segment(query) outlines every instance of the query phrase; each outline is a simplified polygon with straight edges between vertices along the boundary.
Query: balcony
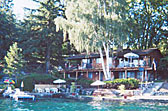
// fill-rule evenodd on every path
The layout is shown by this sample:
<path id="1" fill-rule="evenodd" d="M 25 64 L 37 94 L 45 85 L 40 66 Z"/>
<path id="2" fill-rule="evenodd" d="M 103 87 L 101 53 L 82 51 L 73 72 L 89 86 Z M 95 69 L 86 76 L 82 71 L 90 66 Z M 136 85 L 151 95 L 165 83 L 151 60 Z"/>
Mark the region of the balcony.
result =
<path id="1" fill-rule="evenodd" d="M 118 68 L 129 67 L 140 67 L 149 66 L 150 68 L 151 64 L 148 64 L 147 66 L 146 61 L 142 60 L 137 61 L 139 60 L 133 60 L 133 62 L 121 61 L 120 60 L 118 67 L 117 65 Z"/>
<path id="2" fill-rule="evenodd" d="M 68 67 L 64 68 L 67 70 L 71 70 L 84 69 L 92 69 L 92 64 L 90 63 L 86 63 L 82 64 L 82 66 L 78 65 L 79 64 L 72 65 Z"/>

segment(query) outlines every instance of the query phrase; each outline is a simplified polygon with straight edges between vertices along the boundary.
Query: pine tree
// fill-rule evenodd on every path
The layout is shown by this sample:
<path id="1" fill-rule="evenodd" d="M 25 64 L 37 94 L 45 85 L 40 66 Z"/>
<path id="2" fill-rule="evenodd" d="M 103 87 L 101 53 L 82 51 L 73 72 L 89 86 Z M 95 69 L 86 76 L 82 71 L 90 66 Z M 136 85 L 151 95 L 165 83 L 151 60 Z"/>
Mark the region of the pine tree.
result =
<path id="1" fill-rule="evenodd" d="M 4 73 L 9 75 L 10 76 L 14 75 L 16 76 L 23 70 L 22 68 L 24 67 L 24 63 L 25 63 L 23 59 L 22 53 L 22 49 L 20 47 L 19 49 L 16 42 L 11 46 L 10 47 L 9 51 L 8 51 L 6 56 L 4 58 L 6 64 L 5 67 L 4 71 L 3 71 Z"/>
<path id="2" fill-rule="evenodd" d="M 0 51 L 0 59 L 2 60 L 6 54 L 7 51 L 9 47 L 12 43 L 14 41 L 17 39 L 17 35 L 18 29 L 16 25 L 17 25 L 16 20 L 13 13 L 12 8 L 13 3 L 11 2 L 14 0 L 0 0 L 0 48 L 1 46 Z"/>
<path id="3" fill-rule="evenodd" d="M 30 48 L 26 51 L 30 52 L 34 56 L 32 57 L 37 57 L 36 60 L 39 59 L 40 62 L 41 60 L 41 63 L 45 63 L 45 72 L 48 73 L 49 73 L 50 68 L 51 64 L 52 61 L 52 64 L 56 64 L 60 62 L 62 59 L 62 51 L 61 53 L 63 39 L 61 30 L 60 32 L 55 32 L 56 28 L 54 23 L 54 19 L 58 16 L 64 16 L 64 7 L 61 3 L 60 0 L 42 0 L 44 1 L 38 0 L 32 0 L 39 4 L 39 8 L 37 9 L 28 9 L 32 13 L 27 18 L 25 21 L 25 25 L 27 23 L 29 24 L 28 28 L 29 28 L 27 34 L 28 37 L 25 43 L 30 43 L 29 46 Z"/>

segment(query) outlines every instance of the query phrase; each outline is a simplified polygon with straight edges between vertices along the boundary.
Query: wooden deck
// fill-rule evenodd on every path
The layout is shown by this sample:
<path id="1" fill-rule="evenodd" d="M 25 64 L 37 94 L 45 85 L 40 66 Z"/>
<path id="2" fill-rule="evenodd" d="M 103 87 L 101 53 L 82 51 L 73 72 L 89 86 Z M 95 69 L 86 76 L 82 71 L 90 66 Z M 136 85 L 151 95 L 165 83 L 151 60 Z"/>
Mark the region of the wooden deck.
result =
<path id="1" fill-rule="evenodd" d="M 90 68 L 86 69 L 65 69 L 59 72 L 63 72 L 61 73 L 66 72 L 88 72 L 86 71 L 90 72 L 94 72 L 103 71 L 103 69 L 101 68 Z M 126 71 L 124 70 L 131 71 L 139 71 L 139 67 L 122 67 L 118 68 L 120 67 L 116 67 L 114 68 L 110 68 L 110 71 L 113 71 L 111 72 L 116 71 L 114 72 L 121 71 Z M 147 66 L 142 68 L 144 68 L 144 70 L 149 70 L 147 71 L 153 70 L 152 67 Z"/>

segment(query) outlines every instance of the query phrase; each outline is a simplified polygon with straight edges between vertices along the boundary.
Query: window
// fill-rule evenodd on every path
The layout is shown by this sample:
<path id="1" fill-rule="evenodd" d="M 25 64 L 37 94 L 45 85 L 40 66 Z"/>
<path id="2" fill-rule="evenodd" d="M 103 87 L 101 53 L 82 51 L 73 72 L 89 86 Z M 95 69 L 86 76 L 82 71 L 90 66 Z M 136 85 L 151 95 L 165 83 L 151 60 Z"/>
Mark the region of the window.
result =
<path id="1" fill-rule="evenodd" d="M 71 77 L 69 73 L 68 76 L 69 79 Z"/>
<path id="2" fill-rule="evenodd" d="M 101 63 L 101 58 L 97 58 L 96 61 L 96 63 Z"/>
<path id="3" fill-rule="evenodd" d="M 137 79 L 142 79 L 142 76 L 143 72 L 137 72 Z"/>
<path id="4" fill-rule="evenodd" d="M 135 72 L 128 72 L 127 74 L 127 78 L 135 78 Z"/>
<path id="5" fill-rule="evenodd" d="M 119 72 L 119 77 L 120 79 L 125 78 L 125 72 Z"/>
<path id="6" fill-rule="evenodd" d="M 88 73 L 88 78 L 91 79 L 93 78 L 93 74 L 92 73 Z"/>

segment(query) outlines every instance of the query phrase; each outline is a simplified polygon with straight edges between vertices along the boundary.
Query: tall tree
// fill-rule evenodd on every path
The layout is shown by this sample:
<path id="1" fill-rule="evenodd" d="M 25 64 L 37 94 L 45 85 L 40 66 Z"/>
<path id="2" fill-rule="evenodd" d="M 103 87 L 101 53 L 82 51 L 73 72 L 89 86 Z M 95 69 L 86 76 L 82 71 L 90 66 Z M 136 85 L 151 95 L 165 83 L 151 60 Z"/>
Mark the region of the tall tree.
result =
<path id="1" fill-rule="evenodd" d="M 6 53 L 9 48 L 9 47 L 12 43 L 12 42 L 16 40 L 17 36 L 18 28 L 15 26 L 17 26 L 15 17 L 13 13 L 12 14 L 12 9 L 13 3 L 12 5 L 12 0 L 0 0 L 0 47 L 1 45 L 0 52 L 0 59 L 2 60 L 6 54 Z"/>
<path id="2" fill-rule="evenodd" d="M 128 24 L 129 24 L 131 28 L 130 33 L 128 45 L 132 46 L 137 49 L 145 49 L 155 47 L 161 47 L 163 46 L 159 44 L 164 41 L 165 41 L 166 38 L 167 40 L 168 30 L 166 30 L 168 17 L 167 14 L 167 0 L 130 0 L 129 6 L 130 6 L 129 10 L 131 19 Z"/>
<path id="3" fill-rule="evenodd" d="M 49 73 L 50 68 L 51 60 L 55 61 L 55 57 L 59 62 L 61 59 L 61 51 L 62 39 L 62 34 L 63 33 L 54 31 L 56 30 L 54 22 L 54 18 L 55 18 L 58 16 L 64 16 L 64 7 L 61 3 L 60 0 L 42 0 L 44 1 L 38 0 L 32 0 L 39 4 L 39 8 L 37 9 L 27 9 L 31 11 L 31 12 L 30 16 L 25 21 L 25 25 L 28 29 L 26 34 L 27 38 L 26 40 L 23 40 L 25 44 L 29 43 L 29 50 L 27 50 L 28 54 L 30 52 L 32 52 L 33 56 L 39 59 L 41 59 L 40 61 L 44 62 L 45 60 L 45 68 L 46 73 Z"/>
<path id="4" fill-rule="evenodd" d="M 9 51 L 8 51 L 6 56 L 4 58 L 6 64 L 3 72 L 6 74 L 8 74 L 10 76 L 15 75 L 17 78 L 17 73 L 18 75 L 21 71 L 24 65 L 23 66 L 24 62 L 22 54 L 22 49 L 20 48 L 18 48 L 18 46 L 16 42 L 11 46 L 10 47 Z"/>
<path id="5" fill-rule="evenodd" d="M 99 51 L 102 61 L 103 62 L 103 54 L 102 48 L 104 48 L 104 50 L 106 54 L 107 59 L 108 60 L 109 56 L 109 46 L 112 42 L 116 44 L 117 45 L 124 45 L 124 44 L 127 39 L 127 25 L 125 24 L 127 12 L 126 8 L 128 3 L 124 0 L 81 0 L 66 0 L 66 12 L 65 10 L 66 19 L 61 17 L 57 17 L 55 21 L 57 31 L 62 30 L 64 31 L 64 35 L 67 35 L 68 32 L 70 41 L 74 44 L 79 51 L 81 51 L 85 50 L 88 52 L 94 52 Z M 109 65 L 108 61 L 106 65 L 103 63 L 102 68 L 103 68 L 105 79 L 111 79 L 109 71 Z"/>

